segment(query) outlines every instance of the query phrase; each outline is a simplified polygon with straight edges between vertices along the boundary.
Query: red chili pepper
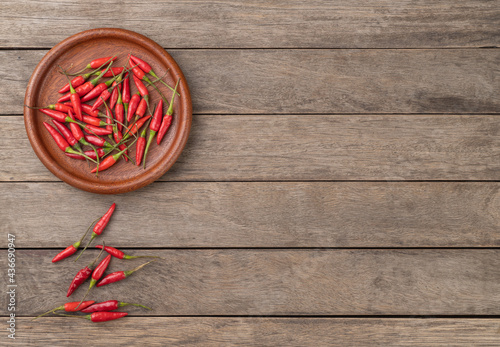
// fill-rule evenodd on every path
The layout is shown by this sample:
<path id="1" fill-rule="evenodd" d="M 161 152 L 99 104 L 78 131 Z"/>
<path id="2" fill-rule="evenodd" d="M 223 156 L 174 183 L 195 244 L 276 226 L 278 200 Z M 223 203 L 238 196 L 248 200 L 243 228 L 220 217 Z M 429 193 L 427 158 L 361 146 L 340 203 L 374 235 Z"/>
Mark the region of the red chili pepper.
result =
<path id="1" fill-rule="evenodd" d="M 94 260 L 94 261 L 84 268 L 79 271 L 75 276 L 70 285 L 67 293 L 67 297 L 68 297 L 82 284 L 90 277 L 96 261 L 98 260 L 102 253 L 102 250 L 98 255 Z"/>
<path id="2" fill-rule="evenodd" d="M 83 117 L 83 122 L 90 124 L 94 126 L 105 126 L 106 124 L 106 123 L 102 121 L 98 118 L 93 117 L 85 115 Z"/>
<path id="3" fill-rule="evenodd" d="M 132 135 L 136 133 L 144 124 L 149 118 L 150 120 L 151 115 L 149 115 L 149 116 L 141 118 L 129 126 L 123 135 L 123 139 L 126 140 Z"/>
<path id="4" fill-rule="evenodd" d="M 112 131 L 113 129 L 113 121 L 114 119 L 112 111 L 106 106 L 106 117 L 105 121 L 107 125 L 106 124 L 106 129 Z"/>
<path id="5" fill-rule="evenodd" d="M 124 79 L 123 86 L 122 96 L 122 100 L 124 107 L 124 114 L 126 114 L 128 120 L 128 110 L 129 104 L 131 100 L 130 91 L 130 80 L 127 73 Z"/>
<path id="6" fill-rule="evenodd" d="M 96 146 L 103 147 L 108 147 L 110 148 L 114 146 L 112 145 L 106 141 L 104 139 L 97 136 L 91 135 L 85 135 L 85 140 L 92 144 Z"/>
<path id="7" fill-rule="evenodd" d="M 137 87 L 142 97 L 149 95 L 149 93 L 146 87 L 140 79 L 134 74 L 133 77 L 135 84 Z"/>
<path id="8" fill-rule="evenodd" d="M 49 109 L 40 109 L 41 112 L 53 118 L 62 123 L 68 122 L 72 122 L 73 120 L 65 114 L 61 112 Z"/>
<path id="9" fill-rule="evenodd" d="M 77 302 L 72 302 L 66 303 L 63 305 L 55 308 L 49 311 L 38 316 L 33 319 L 34 320 L 38 318 L 47 314 L 52 313 L 59 310 L 63 310 L 67 312 L 75 312 L 85 308 L 96 302 L 94 301 L 86 301 L 81 303 Z"/>
<path id="10" fill-rule="evenodd" d="M 95 312 L 93 313 L 88 315 L 82 316 L 70 315 L 58 314 L 58 315 L 71 317 L 84 318 L 89 320 L 93 322 L 102 322 L 109 321 L 121 318 L 126 316 L 129 314 L 126 312 Z"/>
<path id="11" fill-rule="evenodd" d="M 52 104 L 45 107 L 33 107 L 26 105 L 25 106 L 32 109 L 48 109 L 55 110 L 61 112 L 66 113 L 70 110 L 73 111 L 73 108 L 69 105 L 71 105 L 71 103 L 67 104 L 57 103 L 56 104 Z"/>
<path id="12" fill-rule="evenodd" d="M 104 246 L 104 251 L 105 251 L 111 255 L 119 259 L 127 259 L 146 258 L 159 258 L 161 257 L 153 256 L 133 256 L 127 255 L 123 252 L 113 247 L 108 246 Z M 103 245 L 96 245 L 95 247 L 99 249 L 103 249 Z"/>
<path id="13" fill-rule="evenodd" d="M 160 127 L 162 119 L 163 100 L 161 98 L 155 110 L 152 120 L 150 124 L 150 130 L 149 135 L 144 154 L 143 161 L 144 169 L 146 164 L 146 159 L 148 152 L 150 146 L 156 134 Z"/>
<path id="14" fill-rule="evenodd" d="M 103 149 L 101 148 L 97 148 L 96 150 L 99 157 L 100 158 L 107 154 L 110 150 L 109 148 Z M 96 152 L 93 150 L 90 150 L 82 152 L 90 158 L 95 160 L 96 158 L 97 160 Z M 65 155 L 71 158 L 81 160 L 85 160 L 85 158 L 83 156 L 75 154 L 67 153 Z"/>
<path id="15" fill-rule="evenodd" d="M 93 69 L 99 68 L 110 61 L 113 61 L 117 59 L 117 56 L 112 56 L 114 57 L 108 57 L 96 59 L 90 62 L 86 67 L 88 69 L 92 68 Z"/>
<path id="16" fill-rule="evenodd" d="M 82 155 L 88 159 L 90 160 L 90 158 L 89 158 L 83 154 L 72 149 L 68 142 L 64 139 L 64 137 L 57 132 L 51 125 L 44 121 L 44 125 L 47 129 L 53 138 L 60 149 L 67 153 L 71 153 L 75 154 Z"/>
<path id="17" fill-rule="evenodd" d="M 75 90 L 80 97 L 82 97 L 86 96 L 89 92 L 91 92 L 96 85 L 97 83 L 105 72 L 103 71 L 100 75 L 88 82 L 87 82 L 80 86 L 75 89 Z M 58 99 L 58 102 L 63 102 L 69 100 L 70 100 L 71 94 L 72 93 L 68 93 Z M 106 71 L 111 67 L 111 63 L 110 63 L 105 71 Z M 83 98 L 82 98 L 80 102 L 84 102 Z"/>
<path id="18" fill-rule="evenodd" d="M 136 57 L 132 55 L 130 55 L 130 59 L 132 59 L 133 64 L 130 65 L 138 65 L 142 71 L 143 71 L 146 73 L 150 73 L 152 69 L 150 65 L 141 59 Z M 153 71 L 152 75 L 153 77 L 158 78 Z"/>
<path id="19" fill-rule="evenodd" d="M 80 97 L 72 85 L 68 75 L 64 73 L 68 80 L 70 89 L 70 99 L 73 109 L 76 118 L 81 121 L 82 120 L 82 116 L 81 105 Z"/>
<path id="20" fill-rule="evenodd" d="M 102 136 L 103 135 L 108 135 L 112 133 L 112 131 L 107 129 L 105 129 L 95 126 L 88 124 L 87 124 L 84 129 L 86 132 L 90 134 Z"/>
<path id="21" fill-rule="evenodd" d="M 130 55 L 131 62 L 129 61 L 130 66 L 136 65 L 145 73 L 147 73 L 154 77 L 161 82 L 171 90 L 175 90 L 159 78 L 152 69 L 150 65 L 144 61 L 139 58 L 132 55 Z M 150 85 L 151 84 L 153 82 L 149 81 Z M 176 93 L 179 95 L 181 94 Z"/>
<path id="22" fill-rule="evenodd" d="M 80 246 L 81 243 L 87 234 L 90 229 L 90 227 L 89 227 L 81 238 L 80 240 L 69 246 L 64 250 L 57 254 L 52 260 L 53 263 L 57 262 L 66 258 L 70 256 L 76 252 Z"/>
<path id="23" fill-rule="evenodd" d="M 113 127 L 113 135 L 116 143 L 120 143 L 123 137 L 121 132 L 119 131 L 118 130 L 116 123 Z M 126 152 L 123 154 L 127 155 L 128 154 L 126 145 L 124 144 L 122 144 L 117 147 L 121 150 L 123 150 Z M 126 156 L 124 157 L 125 161 L 128 161 L 128 159 Z"/>
<path id="24" fill-rule="evenodd" d="M 115 87 L 112 92 L 110 98 L 109 105 L 110 109 L 113 109 L 118 99 L 118 91 L 119 91 L 121 86 L 114 82 L 112 86 Z"/>
<path id="25" fill-rule="evenodd" d="M 78 146 L 78 141 L 68 129 L 65 125 L 61 123 L 54 119 L 51 120 L 54 124 L 62 134 L 71 146 L 74 147 L 81 152 L 82 151 L 79 145 Z"/>
<path id="26" fill-rule="evenodd" d="M 122 128 L 122 124 L 124 121 L 124 106 L 123 104 L 121 92 L 119 88 L 117 88 L 118 95 L 115 107 L 115 117 L 117 121 L 117 123 L 118 131 L 121 132 Z"/>
<path id="27" fill-rule="evenodd" d="M 147 127 L 145 127 L 141 133 L 137 141 L 136 148 L 136 166 L 140 166 L 144 152 L 144 151 L 146 144 L 146 133 Z"/>
<path id="28" fill-rule="evenodd" d="M 108 210 L 99 220 L 95 225 L 92 233 L 91 238 L 88 243 L 82 251 L 75 261 L 80 257 L 90 244 L 93 240 L 96 237 L 101 234 L 109 222 L 110 219 L 116 207 L 116 203 L 113 203 Z"/>
<path id="29" fill-rule="evenodd" d="M 103 83 L 101 83 L 96 86 L 86 94 L 82 97 L 81 101 L 84 102 L 96 98 L 110 86 L 118 76 L 116 76 L 116 77 L 110 80 Z"/>
<path id="30" fill-rule="evenodd" d="M 140 93 L 136 93 L 138 94 L 135 94 L 131 97 L 127 114 L 127 121 L 129 122 L 131 121 L 133 116 L 134 116 L 138 106 L 141 99 L 140 97 Z"/>
<path id="31" fill-rule="evenodd" d="M 137 271 L 152 262 L 156 261 L 157 260 L 153 260 L 139 266 L 132 270 L 128 271 L 120 271 L 112 273 L 104 277 L 97 285 L 97 287 L 98 287 L 120 281 L 128 277 L 136 271 Z M 111 255 L 108 256 L 111 257 Z"/>
<path id="32" fill-rule="evenodd" d="M 92 106 L 87 104 L 82 103 L 81 105 L 82 111 L 89 115 L 93 117 L 98 117 L 98 110 L 92 110 Z M 67 102 L 63 105 L 68 105 L 71 104 Z"/>
<path id="33" fill-rule="evenodd" d="M 136 110 L 135 115 L 136 115 L 136 119 L 142 118 L 144 115 L 146 111 L 147 107 L 147 102 L 145 98 L 142 98 Z"/>
<path id="34" fill-rule="evenodd" d="M 128 149 L 125 149 L 114 155 L 106 157 L 103 161 L 100 162 L 99 166 L 91 170 L 91 173 L 96 173 L 98 169 L 99 171 L 103 171 L 114 165 L 118 160 L 125 152 Z"/>
<path id="35" fill-rule="evenodd" d="M 171 124 L 172 120 L 173 109 L 175 94 L 176 96 L 176 91 L 179 84 L 180 79 L 179 79 L 176 84 L 172 98 L 168 109 L 164 117 L 157 136 L 157 144 L 159 145 Z"/>
<path id="36" fill-rule="evenodd" d="M 113 77 L 120 74 L 124 69 L 124 67 L 113 67 L 102 76 L 103 77 Z M 97 75 L 103 71 L 100 71 L 98 72 L 93 73 L 93 75 Z"/>
<path id="37" fill-rule="evenodd" d="M 91 73 L 89 73 L 87 74 L 81 75 L 76 77 L 71 80 L 71 85 L 72 83 L 73 88 L 76 88 L 83 84 L 91 75 Z M 60 93 L 65 93 L 69 91 L 70 91 L 70 87 L 69 83 L 68 83 L 57 92 Z M 107 76 L 102 76 L 105 77 Z"/>
<path id="38" fill-rule="evenodd" d="M 108 255 L 99 263 L 93 272 L 91 277 L 92 277 L 89 287 L 84 297 L 81 302 L 83 302 L 86 297 L 90 291 L 97 282 L 102 276 L 104 272 L 107 268 L 111 260 L 111 255 Z"/>
<path id="39" fill-rule="evenodd" d="M 141 307 L 150 310 L 152 309 L 148 307 L 143 305 L 131 303 L 120 302 L 116 300 L 108 300 L 108 301 L 93 304 L 93 305 L 89 306 L 81 311 L 81 312 L 88 313 L 99 312 L 112 311 L 117 309 L 121 307 L 128 306 L 130 305 L 133 306 Z"/>
<path id="40" fill-rule="evenodd" d="M 111 80 L 107 82 L 104 83 L 108 85 L 108 87 L 109 87 L 100 94 L 98 99 L 97 99 L 92 107 L 92 111 L 96 109 L 103 104 L 104 101 L 108 100 L 108 98 L 112 97 L 113 94 L 116 89 L 120 87 L 120 83 L 122 82 L 122 78 L 124 71 L 122 71 L 122 73 Z M 110 108 L 112 109 L 117 99 L 114 100 L 110 100 Z M 112 82 L 112 84 L 110 88 L 108 82 Z M 117 98 L 117 94 L 116 97 Z"/>

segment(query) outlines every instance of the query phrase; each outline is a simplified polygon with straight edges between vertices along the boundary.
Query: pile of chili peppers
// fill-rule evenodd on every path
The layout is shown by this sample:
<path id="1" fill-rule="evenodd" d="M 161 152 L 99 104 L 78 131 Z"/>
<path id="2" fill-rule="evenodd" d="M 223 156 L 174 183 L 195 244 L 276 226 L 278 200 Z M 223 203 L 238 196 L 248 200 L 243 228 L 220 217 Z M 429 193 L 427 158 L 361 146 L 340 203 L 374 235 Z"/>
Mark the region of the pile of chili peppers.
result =
<path id="1" fill-rule="evenodd" d="M 130 305 L 140 307 L 151 310 L 151 308 L 140 304 L 121 302 L 117 300 L 109 300 L 98 303 L 94 301 L 84 301 L 90 291 L 94 286 L 99 287 L 123 280 L 155 260 L 144 263 L 130 270 L 113 272 L 103 277 L 104 274 L 110 263 L 112 258 L 122 259 L 126 260 L 140 258 L 160 258 L 155 256 L 135 256 L 127 255 L 123 252 L 115 248 L 105 245 L 104 240 L 102 245 L 97 245 L 96 248 L 101 249 L 99 255 L 88 265 L 78 271 L 68 288 L 67 297 L 71 296 L 75 290 L 90 278 L 91 280 L 87 292 L 81 301 L 69 302 L 57 307 L 34 318 L 35 319 L 50 313 L 66 316 L 85 318 L 95 322 L 102 322 L 121 318 L 127 315 L 127 312 L 111 312 L 121 307 Z M 76 242 L 57 254 L 52 260 L 53 263 L 60 261 L 69 257 L 77 252 L 82 242 L 85 238 L 89 231 L 94 225 L 92 236 L 87 244 L 75 261 L 79 258 L 96 237 L 100 236 L 108 224 L 115 210 L 116 205 L 114 202 L 106 213 L 101 217 L 92 222 L 90 226 L 80 240 Z M 85 316 L 59 314 L 56 311 L 77 312 L 91 313 Z M 103 252 L 109 253 L 97 265 L 95 265 L 100 258 Z"/>
<path id="2" fill-rule="evenodd" d="M 96 164 L 91 172 L 97 174 L 113 166 L 121 157 L 140 167 L 141 161 L 145 169 L 148 151 L 155 137 L 159 146 L 172 123 L 173 108 L 175 96 L 180 95 L 177 91 L 180 79 L 173 89 L 156 74 L 148 63 L 129 53 L 126 66 L 120 67 L 111 67 L 118 57 L 116 56 L 94 59 L 81 71 L 72 75 L 77 77 L 71 78 L 61 67 L 61 72 L 66 75 L 69 82 L 57 92 L 63 94 L 56 103 L 43 107 L 25 106 L 37 109 L 52 119 L 52 124 L 44 121 L 44 125 L 58 146 L 68 157 L 79 160 L 86 160 Z M 152 87 L 162 98 L 151 113 L 150 105 L 150 92 L 147 87 Z M 173 92 L 169 101 L 155 84 L 161 82 Z M 129 155 L 135 142 L 135 162 Z M 137 90 L 136 94 L 132 91 L 131 77 Z M 81 74 L 86 69 L 93 69 L 93 71 Z M 168 110 L 163 113 L 164 103 Z M 146 141 L 146 135 L 149 127 L 149 135 Z M 94 99 L 93 104 L 86 104 Z M 139 130 L 144 127 L 140 135 Z"/>

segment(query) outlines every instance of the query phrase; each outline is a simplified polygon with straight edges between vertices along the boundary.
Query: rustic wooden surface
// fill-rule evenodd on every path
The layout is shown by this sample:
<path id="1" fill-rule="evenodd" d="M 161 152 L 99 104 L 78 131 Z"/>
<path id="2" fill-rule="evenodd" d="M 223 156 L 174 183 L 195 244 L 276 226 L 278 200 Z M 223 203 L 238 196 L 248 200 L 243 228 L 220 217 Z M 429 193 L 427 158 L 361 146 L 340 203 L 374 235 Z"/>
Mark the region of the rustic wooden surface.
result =
<path id="1" fill-rule="evenodd" d="M 16 235 L 17 282 L 16 341 L 7 340 L 7 295 L 1 301 L 2 332 L 0 344 L 73 346 L 91 341 L 95 345 L 273 345 L 413 345 L 500 345 L 500 164 L 500 96 L 500 10 L 496 1 L 479 0 L 409 1 L 184 1 L 74 2 L 25 0 L 0 2 L 0 99 L 0 231 L 1 291 L 7 291 L 7 233 Z M 143 33 L 167 49 L 184 71 L 193 97 L 193 128 L 186 148 L 173 168 L 158 181 L 138 191 L 118 196 L 100 196 L 78 190 L 59 181 L 37 159 L 27 140 L 22 117 L 25 87 L 35 66 L 53 45 L 79 31 L 99 27 L 119 27 Z M 164 257 L 124 282 L 92 290 L 90 296 L 97 300 L 117 299 L 151 305 L 153 312 L 129 307 L 130 317 L 96 326 L 88 321 L 60 317 L 30 318 L 65 302 L 65 293 L 73 275 L 97 254 L 91 249 L 79 262 L 50 263 L 52 256 L 72 242 L 114 201 L 118 207 L 103 240 L 132 254 L 155 254 Z M 130 269 L 143 261 L 114 261 L 110 271 Z M 79 300 L 85 290 L 81 287 L 73 296 Z"/>

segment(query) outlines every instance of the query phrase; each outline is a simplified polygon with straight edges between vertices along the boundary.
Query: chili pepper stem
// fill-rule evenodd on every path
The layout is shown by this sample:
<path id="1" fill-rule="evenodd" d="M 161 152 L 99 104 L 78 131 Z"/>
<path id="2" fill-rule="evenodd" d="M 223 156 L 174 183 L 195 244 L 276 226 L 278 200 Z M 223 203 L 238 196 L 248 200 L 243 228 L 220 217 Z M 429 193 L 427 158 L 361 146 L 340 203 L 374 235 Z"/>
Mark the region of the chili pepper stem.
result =
<path id="1" fill-rule="evenodd" d="M 164 259 L 158 256 L 135 256 L 125 255 L 124 254 L 123 259 L 131 260 L 129 259 L 144 258 L 151 258 Z"/>
<path id="2" fill-rule="evenodd" d="M 71 315 L 59 313 L 54 313 L 61 316 L 77 318 L 81 318 L 89 320 L 91 320 L 91 315 L 86 315 L 82 316 L 76 315 Z"/>
<path id="3" fill-rule="evenodd" d="M 154 260 L 152 260 L 139 266 L 132 270 L 128 271 L 124 271 L 125 276 L 127 277 L 131 275 L 133 273 L 139 270 L 145 266 L 151 263 L 156 261 L 156 259 Z"/>
<path id="4" fill-rule="evenodd" d="M 135 306 L 144 308 L 150 310 L 151 310 L 153 309 L 144 305 L 139 304 L 129 303 L 120 302 L 118 305 L 118 307 L 122 307 L 132 305 L 130 306 Z"/>
<path id="5" fill-rule="evenodd" d="M 64 310 L 64 305 L 62 306 L 60 306 L 49 311 L 37 316 L 36 317 L 32 319 L 32 321 L 38 318 L 46 315 L 50 313 L 52 313 L 58 310 Z"/>
<path id="6" fill-rule="evenodd" d="M 92 241 L 96 236 L 96 234 L 93 234 L 91 238 L 91 239 L 87 245 L 82 251 L 79 255 L 75 260 L 75 263 L 83 253 L 88 247 Z M 85 235 L 87 234 L 87 233 L 90 229 L 101 217 L 100 217 L 96 219 L 91 223 L 91 224 L 88 229 Z M 82 239 L 83 241 L 83 238 Z"/>
<path id="7" fill-rule="evenodd" d="M 81 305 L 89 293 L 90 291 L 96 283 L 97 282 L 96 280 L 92 278 L 91 282 L 87 291 L 85 295 L 80 302 L 76 307 L 76 309 Z"/>
<path id="8" fill-rule="evenodd" d="M 99 219 L 96 219 L 88 228 L 84 234 L 79 241 L 72 245 L 76 248 L 78 248 L 85 237 L 88 233 L 91 228 L 93 223 L 94 223 Z"/>

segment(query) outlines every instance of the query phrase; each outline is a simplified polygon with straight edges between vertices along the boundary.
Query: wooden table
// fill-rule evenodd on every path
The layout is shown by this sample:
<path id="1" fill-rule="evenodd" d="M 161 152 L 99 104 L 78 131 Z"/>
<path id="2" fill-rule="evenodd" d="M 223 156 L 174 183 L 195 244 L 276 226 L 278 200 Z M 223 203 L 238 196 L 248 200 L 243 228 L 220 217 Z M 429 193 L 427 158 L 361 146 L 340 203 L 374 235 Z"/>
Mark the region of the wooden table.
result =
<path id="1" fill-rule="evenodd" d="M 29 345 L 260 345 L 412 345 L 457 344 L 498 345 L 500 341 L 500 78 L 500 10 L 498 1 L 477 0 L 409 1 L 180 1 L 80 2 L 3 0 L 0 4 L 0 100 L 0 167 L 1 291 L 7 292 L 8 234 L 16 235 L 16 341 L 8 340 L 8 296 L 4 293 L 0 310 L 2 318 L 0 344 Z M 175 166 L 157 182 L 139 191 L 119 196 L 101 196 L 79 191 L 57 180 L 37 159 L 26 137 L 22 115 L 25 86 L 35 66 L 52 46 L 72 34 L 96 27 L 121 27 L 146 35 L 167 49 L 184 71 L 193 96 L 193 128 L 186 148 Z M 131 254 L 154 254 L 165 258 L 120 284 L 97 289 L 90 296 L 97 300 L 115 299 L 152 306 L 152 312 L 130 307 L 130 317 L 97 326 L 88 321 L 52 316 L 32 322 L 30 318 L 66 301 L 65 292 L 76 271 L 96 256 L 95 249 L 85 253 L 81 262 L 50 263 L 52 256 L 75 240 L 114 201 L 118 206 L 104 239 Z M 142 261 L 113 262 L 110 271 L 129 269 Z M 81 287 L 74 295 L 80 299 L 85 290 Z"/>

